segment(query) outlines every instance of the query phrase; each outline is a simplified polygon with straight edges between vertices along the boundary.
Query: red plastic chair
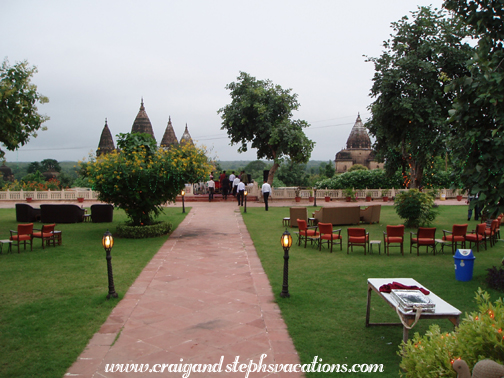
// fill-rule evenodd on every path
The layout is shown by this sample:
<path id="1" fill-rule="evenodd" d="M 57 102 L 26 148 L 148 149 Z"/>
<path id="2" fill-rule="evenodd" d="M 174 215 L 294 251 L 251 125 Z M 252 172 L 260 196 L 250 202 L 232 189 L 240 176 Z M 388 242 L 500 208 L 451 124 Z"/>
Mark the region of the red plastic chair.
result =
<path id="1" fill-rule="evenodd" d="M 24 244 L 24 248 L 26 251 L 26 242 L 29 241 L 31 249 L 32 251 L 32 239 L 33 227 L 33 223 L 29 223 L 31 224 L 22 224 L 18 225 L 17 230 L 18 231 L 10 230 L 11 235 L 10 238 L 13 242 L 17 242 L 18 249 L 18 253 L 20 253 L 19 246 L 22 241 Z"/>
<path id="2" fill-rule="evenodd" d="M 486 223 L 481 223 L 476 226 L 476 230 L 473 230 L 471 234 L 466 234 L 466 241 L 470 242 L 469 248 L 471 248 L 473 242 L 474 243 L 475 243 L 477 248 L 477 252 L 479 252 L 479 244 L 484 243 L 485 250 L 487 250 L 487 239 L 485 231 L 486 227 Z"/>
<path id="3" fill-rule="evenodd" d="M 404 225 L 400 225 L 394 226 L 386 225 L 386 231 L 384 231 L 384 247 L 387 252 L 387 255 L 389 255 L 390 244 L 397 244 L 400 248 L 401 254 L 404 255 L 403 245 L 404 243 Z"/>
<path id="4" fill-rule="evenodd" d="M 316 229 L 318 228 L 316 227 L 311 228 L 307 227 L 307 223 L 305 220 L 297 219 L 298 227 L 299 227 L 298 240 L 298 245 L 300 245 L 302 239 L 304 239 L 305 243 L 305 249 L 307 244 L 307 240 L 310 239 L 311 243 L 315 240 L 314 239 L 319 237 L 319 233 Z"/>
<path id="5" fill-rule="evenodd" d="M 42 229 L 33 229 L 38 232 L 33 232 L 33 238 L 41 238 L 42 240 L 42 246 L 43 250 L 45 248 L 45 244 L 50 245 L 51 240 L 53 242 L 53 246 L 55 246 L 54 230 L 56 225 L 57 224 L 51 224 L 49 225 L 44 225 L 43 224 Z"/>
<path id="6" fill-rule="evenodd" d="M 456 254 L 455 253 L 455 249 L 460 242 L 461 247 L 465 249 L 465 239 L 467 231 L 468 224 L 460 224 L 458 225 L 453 225 L 451 232 L 447 230 L 443 230 L 444 237 L 441 239 L 446 242 L 450 242 L 452 247 L 452 255 Z"/>
<path id="7" fill-rule="evenodd" d="M 410 253 L 412 253 L 412 247 L 416 246 L 417 252 L 417 257 L 419 254 L 419 250 L 420 246 L 426 246 L 426 251 L 428 254 L 429 248 L 433 248 L 432 249 L 434 256 L 436 252 L 436 245 L 435 236 L 436 228 L 419 227 L 416 233 L 410 232 Z M 412 236 L 415 235 L 415 237 Z"/>
<path id="8" fill-rule="evenodd" d="M 333 248 L 333 244 L 339 244 L 342 251 L 342 243 L 341 228 L 333 231 L 333 225 L 330 223 L 318 223 L 319 233 L 320 231 L 319 242 L 319 250 L 321 250 L 322 244 L 325 241 L 327 241 L 328 249 L 330 244 L 330 251 L 332 254 Z"/>
<path id="9" fill-rule="evenodd" d="M 366 245 L 369 250 L 369 233 L 363 228 L 355 228 L 351 227 L 347 229 L 348 236 L 347 247 L 347 253 L 348 255 L 350 246 L 353 253 L 353 246 L 364 246 L 364 253 L 366 256 Z"/>

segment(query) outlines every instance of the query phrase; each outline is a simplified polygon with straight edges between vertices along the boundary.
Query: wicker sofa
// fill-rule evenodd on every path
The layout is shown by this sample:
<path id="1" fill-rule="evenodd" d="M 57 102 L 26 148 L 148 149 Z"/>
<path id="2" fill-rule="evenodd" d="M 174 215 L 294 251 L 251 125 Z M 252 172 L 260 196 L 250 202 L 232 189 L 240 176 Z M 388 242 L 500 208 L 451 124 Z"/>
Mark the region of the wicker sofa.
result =
<path id="1" fill-rule="evenodd" d="M 364 223 L 368 223 L 370 224 L 375 223 L 379 223 L 380 219 L 381 207 L 381 205 L 373 205 L 360 210 L 360 214 L 361 220 Z"/>
<path id="2" fill-rule="evenodd" d="M 91 205 L 91 219 L 93 223 L 112 222 L 113 220 L 113 213 L 114 207 L 110 204 L 93 204 L 95 205 Z"/>
<path id="3" fill-rule="evenodd" d="M 35 222 L 40 220 L 41 214 L 41 209 L 39 208 L 33 208 L 30 204 L 19 203 L 15 205 L 16 211 L 16 221 L 19 222 Z"/>
<path id="4" fill-rule="evenodd" d="M 291 207 L 290 210 L 290 227 L 298 227 L 297 219 L 308 221 L 307 212 L 307 208 L 305 207 Z"/>
<path id="5" fill-rule="evenodd" d="M 314 218 L 319 222 L 326 223 L 330 223 L 334 225 L 360 224 L 360 207 L 356 206 L 352 207 L 322 207 L 319 211 L 315 212 Z"/>
<path id="6" fill-rule="evenodd" d="M 40 204 L 41 212 L 41 223 L 78 223 L 83 221 L 83 216 L 85 213 L 84 209 L 76 205 L 70 204 Z"/>

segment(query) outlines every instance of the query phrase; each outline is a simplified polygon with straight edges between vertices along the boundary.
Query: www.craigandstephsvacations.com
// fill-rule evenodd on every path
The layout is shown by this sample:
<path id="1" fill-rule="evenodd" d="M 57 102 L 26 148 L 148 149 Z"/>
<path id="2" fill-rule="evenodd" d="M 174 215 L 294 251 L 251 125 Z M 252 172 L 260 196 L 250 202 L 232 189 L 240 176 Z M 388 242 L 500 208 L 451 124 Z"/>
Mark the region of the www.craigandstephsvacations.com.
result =
<path id="1" fill-rule="evenodd" d="M 239 372 L 244 373 L 244 378 L 248 378 L 249 374 L 257 372 L 276 373 L 283 372 L 287 373 L 300 372 L 341 373 L 372 373 L 383 372 L 383 364 L 333 364 L 323 363 L 322 359 L 316 356 L 310 364 L 269 364 L 263 363 L 268 354 L 262 354 L 257 364 L 252 359 L 246 363 L 240 363 L 240 357 L 237 355 L 232 363 L 224 364 L 224 356 L 221 356 L 220 362 L 213 364 L 183 363 L 183 359 L 180 359 L 180 363 L 171 363 L 155 364 L 151 366 L 148 364 L 105 364 L 105 372 L 120 372 L 127 373 L 131 372 L 150 373 L 181 373 L 181 378 L 187 378 L 193 373 L 235 373 Z"/>

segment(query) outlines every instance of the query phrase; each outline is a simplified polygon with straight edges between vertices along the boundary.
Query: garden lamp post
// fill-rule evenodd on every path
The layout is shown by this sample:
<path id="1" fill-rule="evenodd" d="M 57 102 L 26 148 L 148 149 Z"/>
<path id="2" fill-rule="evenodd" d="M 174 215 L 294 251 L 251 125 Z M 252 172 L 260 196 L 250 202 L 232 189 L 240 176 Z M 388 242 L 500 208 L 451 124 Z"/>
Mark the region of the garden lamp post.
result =
<path id="1" fill-rule="evenodd" d="M 292 237 L 288 230 L 286 229 L 281 238 L 281 244 L 284 250 L 284 262 L 283 283 L 282 290 L 280 294 L 281 297 L 290 297 L 288 290 L 288 266 L 289 254 L 289 250 L 292 245 Z"/>
<path id="2" fill-rule="evenodd" d="M 107 267 L 108 275 L 109 292 L 107 296 L 107 300 L 111 297 L 117 298 L 118 294 L 115 291 L 112 268 L 111 259 L 111 253 L 110 253 L 114 243 L 114 240 L 111 233 L 107 229 L 107 232 L 103 236 L 102 240 L 102 244 L 106 252 Z"/>
<path id="3" fill-rule="evenodd" d="M 184 200 L 185 196 L 185 190 L 183 190 L 181 191 L 182 201 L 182 213 L 185 213 L 185 204 Z"/>
<path id="4" fill-rule="evenodd" d="M 246 214 L 247 210 L 247 197 L 248 193 L 246 189 L 244 192 L 244 211 Z"/>
<path id="5" fill-rule="evenodd" d="M 317 196 L 317 188 L 313 188 L 314 192 L 314 207 L 315 207 L 317 206 L 316 202 Z"/>

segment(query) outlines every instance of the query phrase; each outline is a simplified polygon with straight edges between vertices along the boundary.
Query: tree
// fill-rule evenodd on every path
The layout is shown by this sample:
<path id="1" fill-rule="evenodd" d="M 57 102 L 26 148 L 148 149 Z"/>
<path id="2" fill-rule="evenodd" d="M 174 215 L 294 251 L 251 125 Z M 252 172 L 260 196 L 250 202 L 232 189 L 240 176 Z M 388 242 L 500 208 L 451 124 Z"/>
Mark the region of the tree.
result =
<path id="1" fill-rule="evenodd" d="M 43 172 L 61 172 L 61 167 L 56 159 L 45 159 L 41 161 L 40 165 Z"/>
<path id="2" fill-rule="evenodd" d="M 419 7 L 419 11 L 411 12 L 414 19 L 410 22 L 407 16 L 391 25 L 396 34 L 384 44 L 385 50 L 380 58 L 368 58 L 375 66 L 375 73 L 370 95 L 377 98 L 369 107 L 373 117 L 365 125 L 376 139 L 374 147 L 378 161 L 385 161 L 386 171 L 391 174 L 402 168 L 406 186 L 411 183 L 411 187 L 421 187 L 424 167 L 431 164 L 434 157 L 446 150 L 444 134 L 449 130 L 446 121 L 454 94 L 445 90 L 448 79 L 459 77 L 466 73 L 465 62 L 469 58 L 472 48 L 462 40 L 468 35 L 467 30 L 458 18 L 448 18 L 445 11 L 432 10 L 428 7 Z"/>
<path id="3" fill-rule="evenodd" d="M 49 102 L 48 98 L 37 92 L 37 87 L 31 83 L 31 78 L 37 71 L 36 67 L 29 67 L 26 61 L 10 66 L 8 60 L 4 60 L 0 69 L 0 142 L 4 145 L 6 149 L 12 151 L 21 146 L 26 144 L 32 136 L 36 138 L 38 129 L 46 130 L 42 124 L 49 119 L 49 117 L 38 114 L 37 102 L 42 104 Z M 0 157 L 5 156 L 5 152 L 0 148 Z"/>
<path id="4" fill-rule="evenodd" d="M 42 170 L 41 166 L 39 162 L 33 162 L 31 163 L 30 163 L 27 169 L 28 174 L 29 173 L 42 172 Z"/>
<path id="5" fill-rule="evenodd" d="M 274 176 L 284 157 L 288 157 L 293 163 L 306 163 L 309 159 L 315 143 L 307 138 L 302 129 L 310 125 L 304 120 L 291 120 L 292 112 L 300 107 L 296 94 L 291 94 L 291 89 L 286 90 L 268 80 L 257 80 L 245 72 L 241 72 L 237 82 L 231 83 L 225 86 L 231 93 L 232 103 L 218 110 L 223 120 L 221 129 L 226 130 L 231 140 L 231 145 L 239 144 L 238 152 L 245 152 L 248 148 L 248 143 L 251 143 L 251 147 L 257 149 L 257 158 L 272 160 L 273 164 L 269 172 L 268 183 L 272 184 Z"/>
<path id="6" fill-rule="evenodd" d="M 162 211 L 162 205 L 167 202 L 174 202 L 186 183 L 202 181 L 210 172 L 210 166 L 204 152 L 190 144 L 183 144 L 168 150 L 160 148 L 153 148 L 155 141 L 149 134 L 118 134 L 118 145 L 120 150 L 91 159 L 85 166 L 87 175 L 93 184 L 93 189 L 99 192 L 98 199 L 124 209 L 132 226 L 141 226 L 153 224 L 155 219 Z"/>
<path id="7" fill-rule="evenodd" d="M 306 164 L 298 164 L 289 160 L 278 169 L 278 178 L 287 186 L 309 186 L 308 176 L 306 172 Z"/>
<path id="8" fill-rule="evenodd" d="M 464 0 L 446 0 L 444 6 L 463 17 L 479 39 L 477 48 L 474 55 L 468 64 L 468 74 L 451 82 L 450 89 L 456 93 L 450 120 L 452 127 L 449 143 L 455 168 L 466 188 L 470 189 L 474 194 L 479 193 L 479 199 L 472 203 L 483 208 L 492 216 L 504 211 L 504 168 L 501 163 L 504 159 L 504 48 L 504 10 L 502 1 Z"/>

